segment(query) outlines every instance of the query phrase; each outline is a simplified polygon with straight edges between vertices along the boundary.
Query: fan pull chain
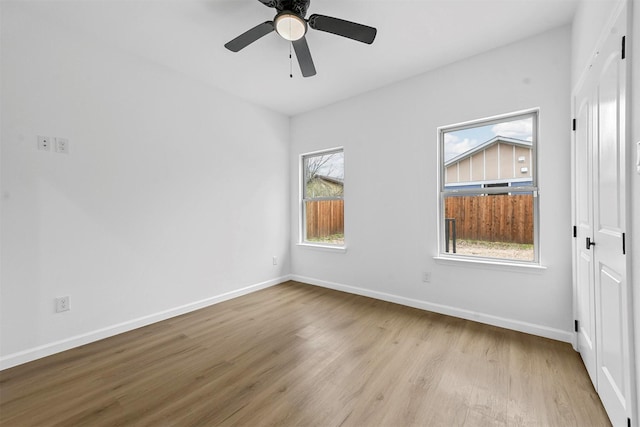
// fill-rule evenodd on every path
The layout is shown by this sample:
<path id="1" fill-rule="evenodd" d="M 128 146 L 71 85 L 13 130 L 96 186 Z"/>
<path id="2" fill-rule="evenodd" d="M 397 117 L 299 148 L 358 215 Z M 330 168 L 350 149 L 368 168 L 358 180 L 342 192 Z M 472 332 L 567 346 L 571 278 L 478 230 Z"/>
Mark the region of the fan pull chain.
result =
<path id="1" fill-rule="evenodd" d="M 289 46 L 289 50 L 290 68 L 290 78 L 293 78 L 292 71 L 292 43 L 290 43 Z"/>

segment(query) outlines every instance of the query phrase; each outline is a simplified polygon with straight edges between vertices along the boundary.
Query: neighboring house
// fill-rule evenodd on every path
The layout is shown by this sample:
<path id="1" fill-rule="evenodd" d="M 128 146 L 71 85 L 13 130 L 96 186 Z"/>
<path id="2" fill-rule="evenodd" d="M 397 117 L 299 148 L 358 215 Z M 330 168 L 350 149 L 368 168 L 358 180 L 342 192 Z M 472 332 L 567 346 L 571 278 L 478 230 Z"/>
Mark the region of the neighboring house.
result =
<path id="1" fill-rule="evenodd" d="M 532 143 L 529 141 L 499 136 L 492 139 L 445 162 L 445 188 L 451 188 L 455 187 L 464 188 L 503 187 L 528 185 L 532 183 Z"/>
<path id="2" fill-rule="evenodd" d="M 340 178 L 321 175 L 315 175 L 307 184 L 307 192 L 314 197 L 334 197 L 343 195 L 344 180 Z"/>

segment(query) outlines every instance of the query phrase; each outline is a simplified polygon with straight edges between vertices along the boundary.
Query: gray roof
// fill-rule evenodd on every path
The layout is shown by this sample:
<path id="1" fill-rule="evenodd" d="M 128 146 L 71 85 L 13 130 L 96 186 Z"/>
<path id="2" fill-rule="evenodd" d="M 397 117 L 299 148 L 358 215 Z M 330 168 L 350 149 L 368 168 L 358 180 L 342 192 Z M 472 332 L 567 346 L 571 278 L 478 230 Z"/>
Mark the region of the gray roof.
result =
<path id="1" fill-rule="evenodd" d="M 316 175 L 315 178 L 316 178 L 333 183 L 340 185 L 343 185 L 344 183 L 344 179 L 342 178 L 328 176 L 322 175 Z"/>

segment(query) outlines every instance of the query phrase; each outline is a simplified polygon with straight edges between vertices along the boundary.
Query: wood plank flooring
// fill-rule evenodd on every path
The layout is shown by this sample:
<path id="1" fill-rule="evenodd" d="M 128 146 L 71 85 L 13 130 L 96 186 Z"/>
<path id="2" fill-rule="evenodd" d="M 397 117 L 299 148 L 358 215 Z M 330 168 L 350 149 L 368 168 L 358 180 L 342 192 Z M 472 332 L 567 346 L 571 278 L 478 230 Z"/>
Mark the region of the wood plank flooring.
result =
<path id="1" fill-rule="evenodd" d="M 353 295 L 294 282 L 287 282 L 243 297 L 0 372 L 0 426 L 265 426 L 269 425 L 300 426 L 606 426 L 610 424 L 579 357 L 568 344 Z"/>

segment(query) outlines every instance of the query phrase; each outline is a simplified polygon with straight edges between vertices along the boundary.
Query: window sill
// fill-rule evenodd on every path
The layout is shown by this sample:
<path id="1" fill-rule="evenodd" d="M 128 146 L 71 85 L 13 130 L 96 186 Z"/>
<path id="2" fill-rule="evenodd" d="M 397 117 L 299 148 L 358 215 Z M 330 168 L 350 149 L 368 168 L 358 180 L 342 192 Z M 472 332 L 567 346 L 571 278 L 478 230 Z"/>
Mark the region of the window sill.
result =
<path id="1" fill-rule="evenodd" d="M 322 251 L 342 253 L 346 253 L 347 249 L 346 246 L 340 246 L 326 245 L 306 243 L 297 243 L 297 246 L 309 249 Z"/>
<path id="2" fill-rule="evenodd" d="M 481 259 L 475 259 L 468 257 L 455 256 L 457 257 L 440 255 L 432 257 L 437 263 L 447 265 L 454 265 L 468 267 L 472 268 L 477 267 L 499 270 L 503 270 L 525 272 L 523 271 L 540 273 L 546 270 L 547 267 L 539 264 L 529 263 L 522 263 L 497 260 Z"/>

